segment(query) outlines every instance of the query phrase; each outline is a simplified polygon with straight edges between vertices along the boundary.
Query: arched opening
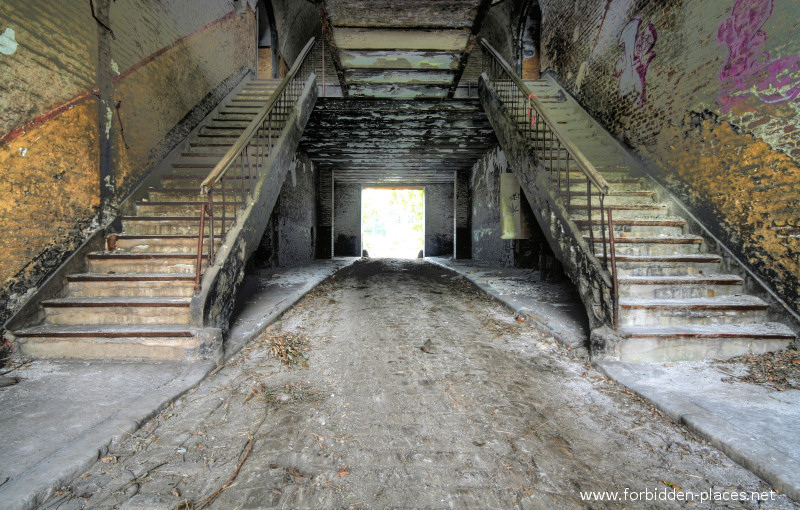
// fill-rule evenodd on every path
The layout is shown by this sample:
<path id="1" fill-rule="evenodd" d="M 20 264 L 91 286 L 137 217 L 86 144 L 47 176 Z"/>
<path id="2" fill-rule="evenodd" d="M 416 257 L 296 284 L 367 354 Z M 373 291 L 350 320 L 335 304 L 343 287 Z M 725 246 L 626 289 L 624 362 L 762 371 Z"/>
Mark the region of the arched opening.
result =
<path id="1" fill-rule="evenodd" d="M 278 35 L 276 27 L 273 8 L 270 0 L 260 0 L 257 5 L 258 13 L 258 31 L 257 40 L 258 62 L 258 78 L 278 78 L 280 66 L 275 64 L 279 62 L 278 54 Z"/>
<path id="2" fill-rule="evenodd" d="M 541 23 L 541 11 L 537 1 L 529 1 L 525 7 L 520 20 L 517 38 L 516 59 L 518 73 L 524 80 L 536 80 L 540 78 L 540 45 Z"/>

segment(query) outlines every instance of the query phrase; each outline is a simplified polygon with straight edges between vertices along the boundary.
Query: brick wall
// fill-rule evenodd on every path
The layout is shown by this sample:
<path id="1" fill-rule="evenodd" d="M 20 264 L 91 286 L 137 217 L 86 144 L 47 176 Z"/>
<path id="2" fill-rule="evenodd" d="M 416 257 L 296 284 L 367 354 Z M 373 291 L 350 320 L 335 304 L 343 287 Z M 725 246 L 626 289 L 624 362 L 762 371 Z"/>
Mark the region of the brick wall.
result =
<path id="1" fill-rule="evenodd" d="M 425 196 L 424 256 L 445 256 L 453 254 L 454 231 L 454 189 L 453 184 L 427 184 L 425 188 L 424 198 Z"/>
<path id="2" fill-rule="evenodd" d="M 617 137 L 633 149 L 654 176 L 681 199 L 705 225 L 754 270 L 762 276 L 800 312 L 800 210 L 800 128 L 800 21 L 795 0 L 730 0 L 711 2 L 695 0 L 664 2 L 544 0 L 540 2 L 542 14 L 541 69 L 550 71 L 581 103 Z M 513 1 L 490 15 L 508 22 L 491 24 L 493 40 L 512 40 L 521 1 Z M 509 51 L 509 46 L 500 44 L 501 51 Z"/>
<path id="3" fill-rule="evenodd" d="M 0 85 L 0 163 L 5 173 L 0 185 L 0 247 L 5 255 L 0 262 L 0 322 L 4 322 L 54 269 L 105 220 L 115 214 L 115 207 L 145 175 L 244 76 L 254 59 L 254 18 L 252 10 L 236 13 L 231 2 L 174 0 L 131 2 L 94 1 L 95 13 L 88 2 L 53 3 L 42 0 L 4 3 L 0 15 L 0 33 L 5 41 L 0 56 L 0 74 L 5 78 Z"/>

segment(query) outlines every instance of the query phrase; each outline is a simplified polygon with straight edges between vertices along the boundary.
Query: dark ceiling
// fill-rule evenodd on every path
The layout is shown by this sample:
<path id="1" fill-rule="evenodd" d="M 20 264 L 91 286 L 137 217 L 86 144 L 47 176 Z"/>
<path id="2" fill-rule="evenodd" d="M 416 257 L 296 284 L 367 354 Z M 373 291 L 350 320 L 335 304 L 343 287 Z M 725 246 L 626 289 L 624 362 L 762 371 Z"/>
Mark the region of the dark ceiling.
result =
<path id="1" fill-rule="evenodd" d="M 333 170 L 335 181 L 368 184 L 420 184 L 442 182 L 452 182 L 456 171 L 469 171 L 478 159 L 497 142 L 491 125 L 477 100 L 401 100 L 358 98 L 319 98 L 304 133 L 300 148 L 308 153 L 319 168 Z"/>

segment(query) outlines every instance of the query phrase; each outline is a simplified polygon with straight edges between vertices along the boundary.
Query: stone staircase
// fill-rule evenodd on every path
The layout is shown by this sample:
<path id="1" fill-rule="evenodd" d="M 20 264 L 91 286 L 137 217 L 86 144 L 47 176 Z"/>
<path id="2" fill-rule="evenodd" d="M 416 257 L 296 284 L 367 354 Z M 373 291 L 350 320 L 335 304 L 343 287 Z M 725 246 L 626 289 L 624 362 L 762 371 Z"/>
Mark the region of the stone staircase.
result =
<path id="1" fill-rule="evenodd" d="M 722 256 L 711 252 L 702 236 L 690 234 L 686 219 L 675 213 L 676 208 L 658 199 L 657 185 L 648 177 L 636 173 L 625 163 L 630 161 L 607 132 L 553 81 L 548 78 L 526 83 L 543 103 L 547 113 L 565 129 L 571 139 L 596 167 L 611 187 L 603 205 L 613 213 L 619 292 L 618 309 L 620 342 L 613 347 L 612 354 L 629 361 L 652 361 L 727 357 L 748 352 L 763 352 L 785 348 L 797 336 L 787 325 L 768 321 L 768 304 L 758 297 L 746 294 L 744 279 L 727 272 Z M 585 179 L 579 180 L 582 173 L 578 170 L 571 172 L 570 192 L 581 193 L 570 197 L 568 213 L 582 232 L 584 241 L 595 244 L 595 251 L 602 259 L 603 247 L 598 196 L 592 196 L 593 220 L 589 219 Z M 512 112 L 520 126 L 527 121 L 525 112 Z M 561 195 L 566 204 L 566 190 Z"/>
<path id="2" fill-rule="evenodd" d="M 230 95 L 191 137 L 178 157 L 161 177 L 158 185 L 148 187 L 122 207 L 121 232 L 106 235 L 106 250 L 87 254 L 84 273 L 67 275 L 62 297 L 42 301 L 43 322 L 39 325 L 15 331 L 22 354 L 57 357 L 180 359 L 215 356 L 203 344 L 208 342 L 202 331 L 190 325 L 190 305 L 194 294 L 200 209 L 203 203 L 199 194 L 200 183 L 232 145 L 279 84 L 281 80 L 251 80 L 237 93 Z M 223 206 L 226 223 L 231 224 L 236 211 L 230 196 L 219 193 L 214 196 L 216 224 L 220 225 Z M 232 172 L 226 179 L 230 189 L 253 177 Z M 217 235 L 213 243 L 219 247 L 222 239 Z M 278 135 L 281 126 L 276 126 L 274 135 Z"/>

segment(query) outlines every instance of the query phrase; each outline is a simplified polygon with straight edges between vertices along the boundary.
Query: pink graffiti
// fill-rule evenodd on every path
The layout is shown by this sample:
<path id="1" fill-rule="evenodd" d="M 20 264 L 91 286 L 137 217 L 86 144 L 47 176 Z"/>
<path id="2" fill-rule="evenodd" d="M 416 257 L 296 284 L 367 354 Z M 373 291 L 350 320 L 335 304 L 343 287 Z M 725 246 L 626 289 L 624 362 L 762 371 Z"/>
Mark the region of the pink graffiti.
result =
<path id="1" fill-rule="evenodd" d="M 754 93 L 761 101 L 768 103 L 780 103 L 793 100 L 800 95 L 800 57 L 792 55 L 771 61 L 769 53 L 765 51 L 766 35 L 762 28 L 771 15 L 773 7 L 772 0 L 737 0 L 729 17 L 720 25 L 717 36 L 720 43 L 728 46 L 728 59 L 719 71 L 719 78 L 723 88 L 719 97 L 724 112 Z"/>
<path id="2" fill-rule="evenodd" d="M 634 18 L 624 27 L 620 35 L 619 46 L 624 48 L 624 54 L 616 63 L 614 73 L 619 79 L 619 97 L 634 96 L 639 107 L 643 106 L 646 96 L 646 88 L 645 77 L 650 63 L 656 55 L 653 49 L 657 40 L 657 33 L 652 23 L 648 23 L 645 27 L 641 27 L 643 21 L 639 18 Z"/>

